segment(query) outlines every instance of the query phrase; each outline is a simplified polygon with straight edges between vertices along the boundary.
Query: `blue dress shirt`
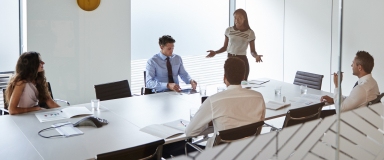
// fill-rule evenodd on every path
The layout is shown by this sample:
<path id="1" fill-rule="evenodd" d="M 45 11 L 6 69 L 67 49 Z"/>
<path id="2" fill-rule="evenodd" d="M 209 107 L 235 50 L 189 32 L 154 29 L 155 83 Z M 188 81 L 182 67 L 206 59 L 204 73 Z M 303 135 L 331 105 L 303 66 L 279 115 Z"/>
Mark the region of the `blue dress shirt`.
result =
<path id="1" fill-rule="evenodd" d="M 147 61 L 146 68 L 146 87 L 148 88 L 152 88 L 156 89 L 157 92 L 161 92 L 169 89 L 167 87 L 168 81 L 168 72 L 166 62 L 167 62 L 166 58 L 168 58 L 160 52 Z M 171 57 L 170 55 L 170 61 L 172 68 L 172 73 L 175 84 L 179 84 L 179 82 L 178 75 L 186 84 L 190 84 L 191 78 L 185 69 L 182 60 L 180 56 L 173 53 Z"/>

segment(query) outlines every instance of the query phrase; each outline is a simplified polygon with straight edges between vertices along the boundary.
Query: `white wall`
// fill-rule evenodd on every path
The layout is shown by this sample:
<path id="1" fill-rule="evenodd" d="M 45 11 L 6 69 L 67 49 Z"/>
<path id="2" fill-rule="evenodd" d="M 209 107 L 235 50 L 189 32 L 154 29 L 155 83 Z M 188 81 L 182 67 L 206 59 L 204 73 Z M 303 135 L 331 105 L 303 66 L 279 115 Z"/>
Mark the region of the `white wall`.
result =
<path id="1" fill-rule="evenodd" d="M 0 45 L 1 43 L 0 52 L 0 72 L 5 71 L 14 71 L 15 69 L 16 63 L 20 53 L 19 48 L 19 0 L 0 0 L 0 12 L 1 10 L 0 19 Z"/>
<path id="2" fill-rule="evenodd" d="M 351 65 L 357 51 L 362 50 L 368 51 L 375 59 L 375 65 L 372 74 L 379 86 L 380 91 L 383 92 L 384 86 L 384 75 L 382 69 L 384 65 L 382 62 L 384 59 L 384 20 L 383 16 L 384 14 L 384 1 L 380 0 L 366 0 L 362 1 L 355 0 L 351 1 L 344 1 L 344 19 L 343 23 L 342 64 L 342 69 L 344 72 L 344 77 L 342 85 L 343 94 L 348 96 L 358 78 L 352 74 Z M 334 36 L 334 45 L 333 52 L 332 68 L 335 72 L 338 68 L 338 54 L 337 50 L 339 46 L 337 37 Z M 335 11 L 338 9 L 338 2 L 334 0 Z M 338 21 L 338 11 L 334 15 L 334 19 Z M 333 31 L 338 31 L 338 25 L 334 25 Z"/>
<path id="3" fill-rule="evenodd" d="M 284 39 L 284 81 L 291 83 L 293 82 L 297 70 L 324 75 L 322 86 L 322 90 L 326 91 L 330 91 L 330 82 L 326 80 L 330 78 L 331 42 L 331 35 L 332 1 L 328 0 L 302 1 L 303 0 L 285 0 L 285 16 Z"/>
<path id="4" fill-rule="evenodd" d="M 256 63 L 254 58 L 251 56 L 249 47 L 247 51 L 249 64 L 250 64 L 250 70 L 249 79 L 253 79 L 265 77 L 271 78 L 283 81 L 283 46 L 284 14 L 284 1 L 278 0 L 237 0 L 236 8 L 241 8 L 245 9 L 247 13 L 250 26 L 255 33 L 256 37 L 255 44 L 256 50 L 258 54 L 263 55 L 263 63 Z"/>
<path id="5" fill-rule="evenodd" d="M 54 97 L 69 100 L 72 104 L 85 103 L 96 97 L 95 96 L 93 85 L 97 84 L 126 79 L 130 80 L 131 65 L 130 46 L 131 29 L 130 16 L 130 1 L 122 0 L 112 0 L 102 1 L 99 7 L 95 10 L 90 12 L 84 11 L 78 7 L 76 1 L 61 1 L 35 0 L 33 1 L 27 1 L 27 37 L 28 51 L 34 50 L 40 52 L 44 61 L 46 62 L 45 67 L 47 80 L 51 83 L 53 91 Z"/>
<path id="6" fill-rule="evenodd" d="M 159 52 L 158 38 L 164 35 L 170 35 L 176 40 L 174 53 L 182 56 L 201 55 L 207 55 L 206 51 L 211 49 L 214 50 L 218 49 L 223 45 L 225 37 L 224 34 L 225 30 L 228 26 L 228 10 L 229 6 L 228 1 L 218 0 L 137 0 L 133 0 L 131 5 L 132 7 L 131 16 L 132 28 L 132 60 L 143 59 L 148 59 Z M 214 13 L 212 10 L 214 7 Z"/>

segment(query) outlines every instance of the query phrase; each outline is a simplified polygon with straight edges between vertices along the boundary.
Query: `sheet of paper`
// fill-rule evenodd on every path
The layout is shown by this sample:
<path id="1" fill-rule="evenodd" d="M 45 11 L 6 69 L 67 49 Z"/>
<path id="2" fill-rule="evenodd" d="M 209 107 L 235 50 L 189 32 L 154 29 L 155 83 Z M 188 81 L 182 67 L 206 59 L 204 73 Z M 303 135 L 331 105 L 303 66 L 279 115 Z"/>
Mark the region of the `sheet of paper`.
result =
<path id="1" fill-rule="evenodd" d="M 56 120 L 67 119 L 67 115 L 60 110 L 54 110 L 56 111 L 51 111 L 45 112 L 35 113 L 35 115 L 41 123 L 42 122 L 54 121 Z"/>
<path id="2" fill-rule="evenodd" d="M 83 106 L 71 106 L 73 107 L 69 107 L 59 110 L 50 111 L 44 112 L 35 113 L 35 115 L 41 123 L 42 122 L 54 121 L 57 120 L 68 119 L 74 116 L 83 115 L 92 115 L 93 113 Z"/>
<path id="3" fill-rule="evenodd" d="M 141 131 L 152 135 L 160 138 L 165 139 L 174 136 L 174 135 L 183 134 L 183 131 L 177 130 L 178 129 L 171 128 L 161 124 L 154 124 L 145 127 L 139 130 Z"/>
<path id="4" fill-rule="evenodd" d="M 302 103 L 300 104 L 310 105 L 318 103 L 322 102 L 321 101 L 321 99 L 322 95 L 306 94 L 301 95 L 303 96 L 297 97 L 296 97 L 290 100 L 291 102 Z"/>
<path id="5" fill-rule="evenodd" d="M 290 105 L 290 103 L 279 102 L 273 101 L 268 101 L 266 104 L 266 108 L 276 110 L 286 107 Z"/>
<path id="6" fill-rule="evenodd" d="M 75 135 L 80 135 L 85 134 L 82 131 L 75 127 L 72 126 L 74 125 L 70 122 L 63 122 L 61 123 L 57 123 L 52 125 L 52 127 L 57 127 L 56 130 L 62 135 L 66 137 L 77 136 Z"/>
<path id="7" fill-rule="evenodd" d="M 178 120 L 162 124 L 168 127 L 170 127 L 178 130 L 184 132 L 186 127 L 189 123 L 190 122 L 182 119 L 180 119 Z"/>

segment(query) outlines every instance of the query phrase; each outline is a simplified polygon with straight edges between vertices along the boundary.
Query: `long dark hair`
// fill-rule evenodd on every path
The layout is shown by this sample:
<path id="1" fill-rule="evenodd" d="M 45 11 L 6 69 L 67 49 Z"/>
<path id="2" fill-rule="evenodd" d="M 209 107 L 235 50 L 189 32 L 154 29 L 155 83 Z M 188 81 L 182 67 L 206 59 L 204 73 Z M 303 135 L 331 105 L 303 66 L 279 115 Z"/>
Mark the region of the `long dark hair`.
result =
<path id="1" fill-rule="evenodd" d="M 240 14 L 244 17 L 245 21 L 244 19 L 244 24 L 242 25 L 244 25 L 246 29 L 244 30 L 246 30 L 250 29 L 251 31 L 251 29 L 249 25 L 247 14 L 245 10 L 241 9 L 237 9 L 233 14 L 233 15 L 237 14 Z M 235 23 L 234 26 L 235 27 L 238 29 L 240 28 L 236 27 Z"/>
<path id="2" fill-rule="evenodd" d="M 19 81 L 28 82 L 34 82 L 36 83 L 36 87 L 39 93 L 37 96 L 40 102 L 45 102 L 50 95 L 48 89 L 46 80 L 45 73 L 44 71 L 40 72 L 38 72 L 39 67 L 41 62 L 39 58 L 40 54 L 36 52 L 32 51 L 28 52 L 24 52 L 19 58 L 16 65 L 15 75 L 11 78 L 6 90 L 5 94 L 6 98 L 6 101 L 9 105 L 10 99 L 15 87 Z"/>

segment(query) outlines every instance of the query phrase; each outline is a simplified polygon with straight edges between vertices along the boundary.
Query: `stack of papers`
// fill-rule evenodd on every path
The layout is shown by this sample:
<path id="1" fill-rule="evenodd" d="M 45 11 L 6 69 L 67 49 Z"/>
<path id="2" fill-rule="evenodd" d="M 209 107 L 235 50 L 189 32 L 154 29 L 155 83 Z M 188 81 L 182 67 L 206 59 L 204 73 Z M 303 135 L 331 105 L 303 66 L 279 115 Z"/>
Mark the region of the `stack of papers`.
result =
<path id="1" fill-rule="evenodd" d="M 189 122 L 185 120 L 180 119 L 178 120 L 162 124 L 155 124 L 147 126 L 139 130 L 141 131 L 158 137 L 164 139 L 168 138 L 181 134 L 183 134 L 187 125 L 189 124 Z"/>
<path id="2" fill-rule="evenodd" d="M 268 101 L 266 104 L 266 108 L 274 110 L 277 110 L 285 107 L 290 106 L 290 103 L 279 102 L 275 101 Z"/>
<path id="3" fill-rule="evenodd" d="M 321 103 L 321 99 L 322 95 L 308 94 L 304 94 L 299 97 L 295 97 L 292 101 L 291 99 L 290 101 L 303 104 L 307 105 L 318 104 L 316 103 Z"/>

